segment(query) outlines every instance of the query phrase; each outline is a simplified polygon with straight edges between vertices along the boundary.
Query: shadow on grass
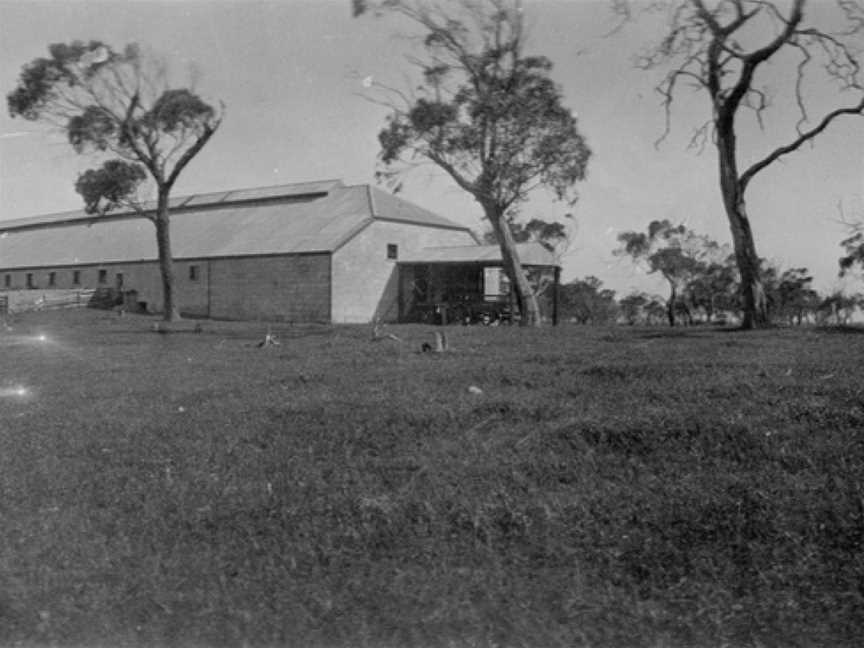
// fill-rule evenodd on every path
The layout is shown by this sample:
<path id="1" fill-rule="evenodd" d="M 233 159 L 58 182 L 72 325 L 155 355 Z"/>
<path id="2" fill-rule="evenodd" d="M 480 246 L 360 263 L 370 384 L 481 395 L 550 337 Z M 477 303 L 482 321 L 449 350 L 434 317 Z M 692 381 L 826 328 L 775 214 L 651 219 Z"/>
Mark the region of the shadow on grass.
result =
<path id="1" fill-rule="evenodd" d="M 118 326 L 101 330 L 99 335 L 139 335 L 152 337 L 201 336 L 214 336 L 224 339 L 241 339 L 245 340 L 262 339 L 267 332 L 280 339 L 298 339 L 312 337 L 326 337 L 334 335 L 333 327 L 300 326 L 285 325 L 273 326 L 262 325 L 254 331 L 250 331 L 248 325 L 236 328 L 203 323 L 202 321 L 184 322 L 177 324 L 173 324 L 166 327 L 154 325 L 149 327 L 133 326 Z"/>
<path id="2" fill-rule="evenodd" d="M 844 325 L 824 326 L 816 327 L 817 332 L 831 334 L 864 334 L 864 325 L 848 324 Z"/>
<path id="3" fill-rule="evenodd" d="M 691 338 L 700 337 L 699 333 L 709 332 L 713 329 L 703 329 L 695 330 L 692 328 L 671 328 L 641 332 L 637 333 L 637 337 L 641 339 L 681 338 Z"/>

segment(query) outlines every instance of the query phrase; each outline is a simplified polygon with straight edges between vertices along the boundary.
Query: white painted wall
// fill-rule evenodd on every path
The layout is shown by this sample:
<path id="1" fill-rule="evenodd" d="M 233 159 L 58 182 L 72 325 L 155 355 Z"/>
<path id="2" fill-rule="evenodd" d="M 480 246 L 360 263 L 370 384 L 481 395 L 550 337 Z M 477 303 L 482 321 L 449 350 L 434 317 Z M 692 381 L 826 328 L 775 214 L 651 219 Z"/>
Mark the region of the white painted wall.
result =
<path id="1" fill-rule="evenodd" d="M 337 323 L 367 323 L 377 316 L 386 321 L 395 321 L 398 315 L 398 280 L 396 264 L 398 260 L 387 259 L 387 244 L 397 244 L 400 259 L 407 254 L 427 247 L 473 245 L 477 243 L 469 232 L 404 223 L 376 220 L 332 255 L 332 322 Z"/>

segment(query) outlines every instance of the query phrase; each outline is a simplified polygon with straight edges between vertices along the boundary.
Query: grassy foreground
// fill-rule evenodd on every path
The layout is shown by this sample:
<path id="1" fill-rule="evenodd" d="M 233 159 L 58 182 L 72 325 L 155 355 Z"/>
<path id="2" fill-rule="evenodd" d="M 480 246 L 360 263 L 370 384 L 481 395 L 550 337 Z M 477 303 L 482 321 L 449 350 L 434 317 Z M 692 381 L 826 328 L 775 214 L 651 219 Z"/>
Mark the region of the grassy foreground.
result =
<path id="1" fill-rule="evenodd" d="M 204 322 L 204 331 L 157 335 L 148 318 L 83 311 L 21 317 L 0 342 L 0 646 L 593 646 L 827 646 L 860 646 L 864 609 L 864 335 L 849 331 L 780 330 L 748 333 L 702 330 L 448 328 L 453 351 L 441 354 L 416 353 L 433 328 L 389 327 L 404 340 L 370 342 L 368 328 L 274 326 L 282 346 L 257 349 L 264 325 Z"/>

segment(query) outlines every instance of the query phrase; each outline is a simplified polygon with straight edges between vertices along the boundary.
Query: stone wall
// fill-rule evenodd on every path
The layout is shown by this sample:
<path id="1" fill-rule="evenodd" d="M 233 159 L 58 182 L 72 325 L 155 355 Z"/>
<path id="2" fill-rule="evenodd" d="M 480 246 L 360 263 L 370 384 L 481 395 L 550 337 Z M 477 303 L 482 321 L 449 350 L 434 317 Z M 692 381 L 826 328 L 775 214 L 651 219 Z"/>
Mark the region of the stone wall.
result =
<path id="1" fill-rule="evenodd" d="M 329 253 L 248 257 L 244 258 L 215 259 L 210 261 L 210 316 L 215 318 L 238 319 L 257 319 L 296 322 L 330 322 L 330 257 Z"/>

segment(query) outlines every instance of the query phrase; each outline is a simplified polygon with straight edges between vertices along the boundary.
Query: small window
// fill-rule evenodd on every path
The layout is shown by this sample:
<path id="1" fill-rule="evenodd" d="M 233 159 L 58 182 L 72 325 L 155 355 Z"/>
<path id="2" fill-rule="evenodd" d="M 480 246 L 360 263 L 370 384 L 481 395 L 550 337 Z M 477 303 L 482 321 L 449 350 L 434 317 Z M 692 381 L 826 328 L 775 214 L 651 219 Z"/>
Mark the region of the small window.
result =
<path id="1" fill-rule="evenodd" d="M 395 260 L 398 259 L 398 244 L 387 244 L 387 259 Z"/>
<path id="2" fill-rule="evenodd" d="M 32 289 L 35 288 L 34 275 L 31 273 L 27 273 L 26 276 L 26 285 L 28 289 Z"/>
<path id="3" fill-rule="evenodd" d="M 48 284 L 51 288 L 52 287 L 56 286 L 56 272 L 50 272 L 48 276 Z"/>
<path id="4" fill-rule="evenodd" d="M 98 275 L 98 283 L 103 284 L 107 283 L 107 270 L 103 269 L 100 269 Z"/>
<path id="5" fill-rule="evenodd" d="M 4 284 L 6 288 L 12 287 L 11 286 L 11 276 L 10 274 L 6 274 L 4 280 Z"/>
<path id="6" fill-rule="evenodd" d="M 74 271 L 73 272 L 73 284 L 76 285 L 80 285 L 81 274 L 80 270 L 76 270 Z"/>
<path id="7" fill-rule="evenodd" d="M 200 269 L 198 265 L 189 265 L 189 280 L 195 282 L 199 281 L 200 277 Z"/>

